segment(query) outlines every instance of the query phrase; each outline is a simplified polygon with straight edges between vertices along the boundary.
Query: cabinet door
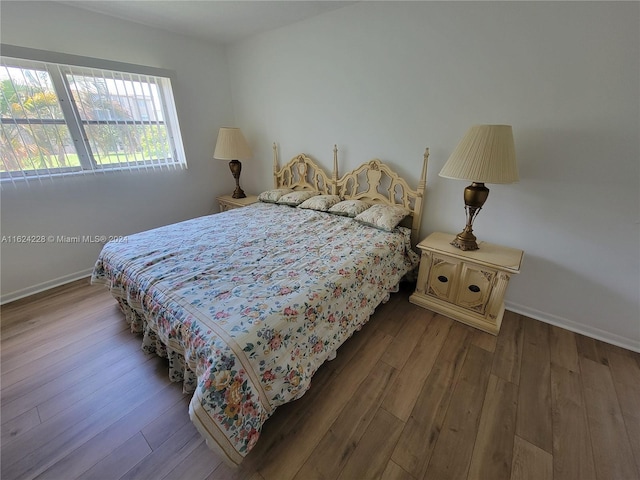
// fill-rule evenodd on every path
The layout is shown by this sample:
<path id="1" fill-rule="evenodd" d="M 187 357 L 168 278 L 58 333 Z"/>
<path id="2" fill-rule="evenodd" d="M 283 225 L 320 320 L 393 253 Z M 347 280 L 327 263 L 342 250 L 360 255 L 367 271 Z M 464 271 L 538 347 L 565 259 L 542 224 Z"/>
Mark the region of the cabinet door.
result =
<path id="1" fill-rule="evenodd" d="M 429 284 L 428 294 L 447 301 L 451 302 L 455 293 L 457 275 L 460 263 L 452 259 L 434 254 L 432 260 L 429 276 L 428 284 Z"/>
<path id="2" fill-rule="evenodd" d="M 471 310 L 481 315 L 485 315 L 486 307 L 490 297 L 497 271 L 474 265 L 463 264 L 462 269 L 457 297 L 455 303 L 461 307 Z"/>

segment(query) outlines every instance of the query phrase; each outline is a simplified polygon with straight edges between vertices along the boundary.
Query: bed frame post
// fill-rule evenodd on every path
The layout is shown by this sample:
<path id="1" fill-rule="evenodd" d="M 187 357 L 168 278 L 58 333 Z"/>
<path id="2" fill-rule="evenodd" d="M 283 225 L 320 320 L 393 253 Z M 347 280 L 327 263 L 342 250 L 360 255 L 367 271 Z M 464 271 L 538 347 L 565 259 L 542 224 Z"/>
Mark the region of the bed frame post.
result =
<path id="1" fill-rule="evenodd" d="M 414 212 L 412 226 L 412 243 L 414 246 L 418 244 L 422 217 L 422 207 L 424 200 L 424 193 L 426 186 L 426 180 L 429 152 L 429 148 L 427 147 L 423 156 L 423 165 L 420 180 L 417 187 L 417 194 L 421 201 L 416 202 L 416 208 Z"/>
<path id="2" fill-rule="evenodd" d="M 278 189 L 278 180 L 277 176 L 278 172 L 278 162 L 277 145 L 275 141 L 273 144 L 273 167 L 274 187 Z"/>
<path id="3" fill-rule="evenodd" d="M 419 184 L 418 185 L 418 191 L 420 191 L 423 195 L 426 187 L 426 181 L 427 169 L 429 154 L 429 148 L 427 147 L 423 156 L 424 160 L 423 163 L 423 167 Z"/>
<path id="4" fill-rule="evenodd" d="M 334 144 L 334 150 L 333 148 L 334 155 L 333 164 L 332 185 L 331 194 L 336 195 L 338 191 L 338 163 L 337 154 L 338 150 L 337 148 L 337 144 Z"/>

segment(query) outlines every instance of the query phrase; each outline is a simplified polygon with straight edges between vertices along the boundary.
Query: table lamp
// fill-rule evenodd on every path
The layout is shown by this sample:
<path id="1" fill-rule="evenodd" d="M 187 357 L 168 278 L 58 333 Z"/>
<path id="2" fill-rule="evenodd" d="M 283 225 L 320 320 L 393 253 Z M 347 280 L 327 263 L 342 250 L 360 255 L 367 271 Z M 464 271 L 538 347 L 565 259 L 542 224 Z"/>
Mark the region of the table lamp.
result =
<path id="1" fill-rule="evenodd" d="M 489 194 L 489 189 L 483 184 L 488 183 L 497 183 L 502 184 L 518 182 L 518 175 L 512 129 L 511 125 L 477 125 L 471 127 L 459 143 L 441 170 L 439 176 L 447 178 L 468 180 L 472 182 L 464 191 L 464 197 L 466 216 L 466 227 L 451 241 L 452 245 L 463 250 L 475 250 L 479 248 L 472 228 L 474 220 L 484 204 Z"/>
<path id="2" fill-rule="evenodd" d="M 232 195 L 233 198 L 246 198 L 244 191 L 240 188 L 239 181 L 242 166 L 240 160 L 248 159 L 253 155 L 240 129 L 229 127 L 223 127 L 219 129 L 215 150 L 213 155 L 214 159 L 230 160 L 229 166 L 236 183 L 236 187 Z"/>

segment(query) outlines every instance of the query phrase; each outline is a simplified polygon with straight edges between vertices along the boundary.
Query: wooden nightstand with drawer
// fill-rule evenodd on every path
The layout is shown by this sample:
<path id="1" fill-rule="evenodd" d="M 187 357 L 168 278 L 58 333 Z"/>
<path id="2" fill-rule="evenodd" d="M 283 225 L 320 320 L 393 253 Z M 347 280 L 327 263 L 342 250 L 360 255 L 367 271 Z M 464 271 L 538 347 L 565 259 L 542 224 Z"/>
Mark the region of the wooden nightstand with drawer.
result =
<path id="1" fill-rule="evenodd" d="M 511 274 L 519 274 L 524 251 L 481 242 L 477 251 L 463 251 L 449 244 L 455 235 L 440 233 L 433 233 L 417 245 L 421 252 L 421 260 L 416 289 L 409 299 L 413 303 L 495 335 L 499 332 L 504 312 L 504 297 Z"/>
<path id="2" fill-rule="evenodd" d="M 252 204 L 258 202 L 258 197 L 254 195 L 249 195 L 244 198 L 233 198 L 232 195 L 225 195 L 215 198 L 218 202 L 220 211 L 221 212 L 237 208 L 241 208 Z"/>

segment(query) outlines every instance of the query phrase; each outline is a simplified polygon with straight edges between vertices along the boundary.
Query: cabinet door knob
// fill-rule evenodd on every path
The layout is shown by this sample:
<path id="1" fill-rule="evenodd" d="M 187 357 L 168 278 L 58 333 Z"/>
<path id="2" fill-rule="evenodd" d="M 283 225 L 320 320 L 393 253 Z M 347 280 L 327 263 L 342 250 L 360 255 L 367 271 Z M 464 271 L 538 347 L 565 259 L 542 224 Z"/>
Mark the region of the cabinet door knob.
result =
<path id="1" fill-rule="evenodd" d="M 468 288 L 471 292 L 478 293 L 480 291 L 480 287 L 474 284 L 470 285 L 469 284 Z"/>
<path id="2" fill-rule="evenodd" d="M 448 282 L 448 278 L 445 276 L 441 275 L 437 277 L 440 282 L 444 283 Z"/>

